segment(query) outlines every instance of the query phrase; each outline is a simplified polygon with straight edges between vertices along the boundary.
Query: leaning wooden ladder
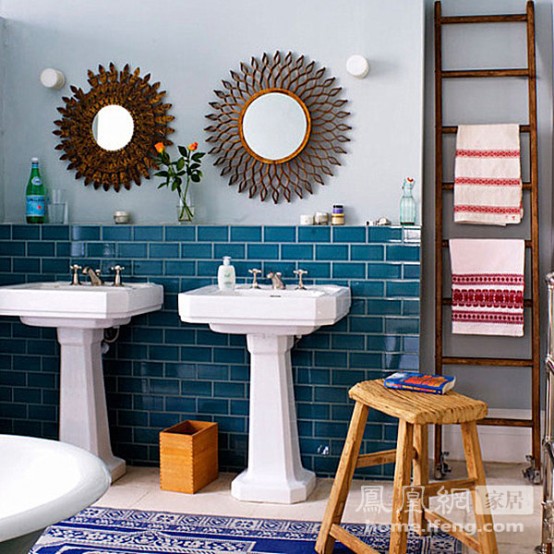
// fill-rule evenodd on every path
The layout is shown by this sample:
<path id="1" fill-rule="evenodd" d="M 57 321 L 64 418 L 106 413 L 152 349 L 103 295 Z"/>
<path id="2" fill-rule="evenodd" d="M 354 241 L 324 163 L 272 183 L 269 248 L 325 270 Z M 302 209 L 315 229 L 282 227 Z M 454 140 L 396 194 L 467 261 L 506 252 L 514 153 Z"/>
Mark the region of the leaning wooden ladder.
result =
<path id="1" fill-rule="evenodd" d="M 435 372 L 442 375 L 444 366 L 487 366 L 531 368 L 531 419 L 488 418 L 481 420 L 479 424 L 507 427 L 531 427 L 532 439 L 532 453 L 529 459 L 531 465 L 525 473 L 528 479 L 534 482 L 540 481 L 541 445 L 540 421 L 540 348 L 539 311 L 539 255 L 537 121 L 534 5 L 532 1 L 527 2 L 525 14 L 466 16 L 442 16 L 441 4 L 439 0 L 435 4 L 435 140 L 436 165 L 435 186 L 436 233 L 435 238 L 435 319 L 436 329 Z M 452 299 L 444 295 L 443 257 L 447 251 L 448 243 L 444 236 L 443 223 L 443 196 L 446 191 L 453 191 L 453 183 L 444 181 L 443 172 L 443 140 L 445 135 L 457 133 L 457 126 L 443 126 L 443 80 L 457 78 L 525 78 L 528 82 L 528 123 L 520 125 L 520 132 L 529 135 L 530 181 L 523 184 L 524 193 L 530 195 L 529 203 L 530 231 L 531 237 L 524 242 L 531 259 L 531 295 L 525 302 L 525 307 L 531 310 L 531 357 L 526 359 L 512 358 L 462 357 L 444 355 L 443 347 L 444 321 L 444 309 L 452 304 Z M 447 25 L 525 23 L 527 31 L 527 69 L 442 70 L 442 26 Z M 435 428 L 435 478 L 442 478 L 448 470 L 443 451 L 441 427 Z"/>

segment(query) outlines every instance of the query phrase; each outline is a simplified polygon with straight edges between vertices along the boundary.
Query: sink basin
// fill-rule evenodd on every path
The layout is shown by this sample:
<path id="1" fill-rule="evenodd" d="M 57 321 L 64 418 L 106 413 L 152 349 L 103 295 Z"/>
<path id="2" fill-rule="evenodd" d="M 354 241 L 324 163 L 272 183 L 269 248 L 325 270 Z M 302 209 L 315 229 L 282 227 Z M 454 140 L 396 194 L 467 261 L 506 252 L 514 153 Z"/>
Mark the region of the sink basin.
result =
<path id="1" fill-rule="evenodd" d="M 24 324 L 43 327 L 56 327 L 60 350 L 60 412 L 59 435 L 60 440 L 82 448 L 100 457 L 109 469 L 113 481 L 125 473 L 125 461 L 112 455 L 109 432 L 102 366 L 102 345 L 104 329 L 127 324 L 133 316 L 161 309 L 163 301 L 163 286 L 151 283 L 131 283 L 120 287 L 83 285 L 72 286 L 64 282 L 37 282 L 0 287 L 0 315 L 19 316 Z"/>
<path id="2" fill-rule="evenodd" d="M 351 301 L 349 288 L 332 285 L 322 285 L 312 286 L 306 289 L 288 289 L 278 290 L 267 287 L 252 289 L 247 284 L 230 291 L 223 291 L 212 285 L 179 294 L 179 313 L 183 321 L 194 323 L 208 323 L 211 329 L 218 332 L 240 334 L 265 333 L 280 335 L 304 335 L 312 332 L 321 326 L 334 324 L 348 313 Z"/>
<path id="3" fill-rule="evenodd" d="M 221 291 L 215 286 L 209 286 L 179 294 L 179 314 L 183 321 L 193 323 L 207 323 L 213 331 L 225 333 L 245 334 L 247 347 L 250 354 L 250 392 L 248 468 L 232 481 L 232 495 L 241 501 L 288 503 L 305 501 L 315 486 L 315 474 L 302 466 L 300 454 L 291 363 L 291 352 L 296 336 L 309 334 L 324 325 L 334 324 L 348 313 L 351 303 L 350 288 L 331 285 L 311 286 L 305 290 L 261 288 L 253 290 L 244 284 L 231 291 Z"/>
<path id="4" fill-rule="evenodd" d="M 0 315 L 9 315 L 30 318 L 46 318 L 80 320 L 114 320 L 127 319 L 135 315 L 160 309 L 163 301 L 163 287 L 150 283 L 131 283 L 120 287 L 108 286 L 92 286 L 88 284 L 77 286 L 72 286 L 64 282 L 37 282 L 0 287 Z M 114 324 L 109 322 L 105 326 L 109 327 Z M 57 323 L 49 326 L 60 327 Z"/>

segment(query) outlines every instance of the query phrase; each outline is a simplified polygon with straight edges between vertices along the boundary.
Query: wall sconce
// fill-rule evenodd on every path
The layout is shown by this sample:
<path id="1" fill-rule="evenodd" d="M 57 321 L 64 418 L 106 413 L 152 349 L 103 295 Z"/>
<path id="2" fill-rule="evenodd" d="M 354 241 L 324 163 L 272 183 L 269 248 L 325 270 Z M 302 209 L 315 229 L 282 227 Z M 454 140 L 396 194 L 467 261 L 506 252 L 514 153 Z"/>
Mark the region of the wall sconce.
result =
<path id="1" fill-rule="evenodd" d="M 362 79 L 366 77 L 369 71 L 369 64 L 367 60 L 364 56 L 360 55 L 353 55 L 348 58 L 346 64 L 346 68 L 348 73 L 353 76 L 357 78 Z"/>
<path id="2" fill-rule="evenodd" d="M 59 90 L 64 86 L 65 82 L 65 78 L 64 74 L 60 71 L 56 69 L 52 68 L 47 68 L 42 71 L 40 76 L 40 80 L 43 86 L 47 88 Z"/>

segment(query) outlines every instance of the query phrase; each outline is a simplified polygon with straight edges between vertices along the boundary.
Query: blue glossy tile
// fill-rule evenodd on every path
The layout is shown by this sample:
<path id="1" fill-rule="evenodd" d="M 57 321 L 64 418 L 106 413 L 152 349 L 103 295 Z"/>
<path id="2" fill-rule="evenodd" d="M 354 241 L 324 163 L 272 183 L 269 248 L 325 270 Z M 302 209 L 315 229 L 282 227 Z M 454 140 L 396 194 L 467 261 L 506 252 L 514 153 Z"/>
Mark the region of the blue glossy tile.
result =
<path id="1" fill-rule="evenodd" d="M 333 260 L 349 260 L 349 251 L 347 245 L 316 245 L 315 258 L 322 261 Z"/>
<path id="2" fill-rule="evenodd" d="M 326 262 L 302 262 L 299 266 L 299 268 L 304 269 L 309 272 L 305 278 L 306 283 L 311 281 L 309 280 L 321 279 L 325 279 L 331 277 L 331 264 Z"/>
<path id="3" fill-rule="evenodd" d="M 296 242 L 296 227 L 276 226 L 269 226 L 264 228 L 264 242 Z"/>
<path id="4" fill-rule="evenodd" d="M 188 244 L 181 244 L 181 257 L 187 259 L 213 259 L 213 247 L 212 243 L 190 243 Z"/>
<path id="5" fill-rule="evenodd" d="M 353 350 L 365 350 L 365 335 L 361 334 L 344 334 L 334 333 L 331 337 L 331 349 L 339 349 L 352 351 Z"/>
<path id="6" fill-rule="evenodd" d="M 98 258 L 107 257 L 114 258 L 116 255 L 116 247 L 115 243 L 88 243 L 86 249 L 87 253 L 86 255 L 90 258 Z"/>
<path id="7" fill-rule="evenodd" d="M 0 256 L 24 256 L 26 248 L 26 243 L 22 241 L 0 242 Z"/>
<path id="8" fill-rule="evenodd" d="M 171 227 L 165 227 L 165 240 L 168 241 L 191 242 L 196 240 L 196 226 L 173 226 Z M 155 239 L 160 241 L 161 239 Z"/>
<path id="9" fill-rule="evenodd" d="M 367 313 L 371 315 L 400 315 L 402 310 L 402 305 L 400 300 L 382 299 L 367 299 Z"/>
<path id="10" fill-rule="evenodd" d="M 325 404 L 297 403 L 297 415 L 298 419 L 319 420 L 329 420 L 330 409 L 329 405 Z"/>
<path id="11" fill-rule="evenodd" d="M 133 236 L 133 231 L 132 227 L 123 225 L 121 226 L 106 226 L 102 228 L 102 240 L 107 241 L 127 241 L 132 240 Z"/>
<path id="12" fill-rule="evenodd" d="M 71 243 L 69 242 L 59 242 L 55 243 L 55 255 L 59 257 L 69 257 L 71 254 Z"/>
<path id="13" fill-rule="evenodd" d="M 66 225 L 43 225 L 41 231 L 42 231 L 41 236 L 43 240 L 69 240 L 70 236 L 70 226 Z"/>
<path id="14" fill-rule="evenodd" d="M 370 317 L 352 316 L 348 318 L 350 330 L 353 332 L 378 333 L 383 331 L 383 319 L 379 317 Z"/>
<path id="15" fill-rule="evenodd" d="M 419 279 L 420 277 L 420 265 L 418 264 L 403 264 L 403 277 L 406 279 Z"/>
<path id="16" fill-rule="evenodd" d="M 221 259 L 225 256 L 230 256 L 234 260 L 241 259 L 245 258 L 245 244 L 231 244 L 227 243 L 225 244 L 214 244 L 214 257 L 217 259 Z"/>
<path id="17" fill-rule="evenodd" d="M 149 258 L 178 258 L 180 254 L 180 245 L 177 243 L 149 243 Z"/>
<path id="18" fill-rule="evenodd" d="M 181 355 L 180 357 L 181 361 L 190 362 L 212 362 L 213 349 L 208 347 L 192 346 L 186 346 L 181 348 Z"/>
<path id="19" fill-rule="evenodd" d="M 198 241 L 229 241 L 229 227 L 225 226 L 199 226 L 197 230 L 198 236 Z"/>
<path id="20" fill-rule="evenodd" d="M 386 250 L 386 261 L 419 261 L 420 257 L 420 246 L 395 245 L 387 245 Z"/>
<path id="21" fill-rule="evenodd" d="M 350 354 L 350 368 L 359 368 L 367 370 L 377 369 L 381 369 L 383 366 L 383 359 L 381 353 L 360 353 L 356 352 Z"/>
<path id="22" fill-rule="evenodd" d="M 330 377 L 331 371 L 327 369 L 318 369 L 309 367 L 311 368 L 302 368 L 298 369 L 297 374 L 297 382 L 303 384 L 330 384 Z"/>
<path id="23" fill-rule="evenodd" d="M 384 260 L 384 247 L 381 245 L 351 245 L 351 260 L 374 261 L 379 261 Z"/>
<path id="24" fill-rule="evenodd" d="M 331 238 L 331 228 L 327 226 L 303 226 L 298 228 L 298 242 L 330 242 Z"/>
<path id="25" fill-rule="evenodd" d="M 228 415 L 230 412 L 229 405 L 229 401 L 220 399 L 215 400 L 209 399 L 198 399 L 198 412 L 204 414 L 217 414 Z"/>
<path id="26" fill-rule="evenodd" d="M 71 229 L 71 239 L 77 241 L 100 240 L 100 227 L 94 226 L 72 226 Z"/>
<path id="27" fill-rule="evenodd" d="M 195 275 L 195 268 L 196 264 L 192 261 L 168 261 L 164 263 L 165 267 L 164 275 L 187 276 L 191 276 Z"/>
<path id="28" fill-rule="evenodd" d="M 147 258 L 148 254 L 148 243 L 144 242 L 145 243 L 119 243 L 117 246 L 117 254 L 122 257 L 129 258 Z"/>
<path id="29" fill-rule="evenodd" d="M 41 271 L 41 266 L 40 259 L 34 258 L 15 258 L 13 261 L 13 269 L 15 272 L 28 273 L 37 273 Z"/>
<path id="30" fill-rule="evenodd" d="M 246 385 L 242 383 L 218 382 L 214 382 L 214 396 L 222 398 L 246 398 Z"/>
<path id="31" fill-rule="evenodd" d="M 351 365 L 347 370 L 336 370 L 332 372 L 332 381 L 333 385 L 347 386 L 349 389 L 357 383 L 365 380 L 365 372 L 362 370 L 355 370 L 351 368 L 358 366 Z"/>
<path id="32" fill-rule="evenodd" d="M 197 371 L 198 379 L 204 380 L 217 381 L 225 381 L 229 379 L 229 370 L 228 366 L 222 365 L 199 365 Z"/>
<path id="33" fill-rule="evenodd" d="M 387 296 L 392 297 L 419 297 L 420 293 L 419 282 L 407 281 L 389 281 L 386 286 L 386 290 Z"/>
<path id="34" fill-rule="evenodd" d="M 60 274 L 65 275 L 66 273 L 69 277 L 69 268 L 67 260 L 63 259 L 51 258 L 43 258 L 41 271 L 46 274 Z"/>
<path id="35" fill-rule="evenodd" d="M 0 240 L 8 240 L 11 238 L 11 234 L 12 226 L 8 224 L 1 224 L 0 222 Z"/>
<path id="36" fill-rule="evenodd" d="M 403 351 L 410 353 L 419 353 L 419 337 L 413 337 L 407 336 L 402 338 Z"/>
<path id="37" fill-rule="evenodd" d="M 171 361 L 175 361 L 179 360 L 179 346 L 155 345 L 157 346 L 151 345 L 149 348 L 149 359 L 154 360 Z"/>
<path id="38" fill-rule="evenodd" d="M 55 243 L 51 242 L 41 241 L 32 241 L 27 243 L 27 256 L 47 257 L 51 257 L 55 255 Z"/>
<path id="39" fill-rule="evenodd" d="M 348 424 L 345 422 L 315 422 L 315 432 L 317 436 L 322 437 L 335 437 L 345 439 L 348 428 Z"/>
<path id="40" fill-rule="evenodd" d="M 313 249 L 313 245 L 281 245 L 281 259 L 286 260 L 312 260 L 314 256 Z"/>
<path id="41" fill-rule="evenodd" d="M 419 334 L 419 320 L 416 318 L 387 318 L 385 322 L 385 332 L 389 333 L 398 334 Z"/>
<path id="42" fill-rule="evenodd" d="M 315 366 L 318 367 L 343 368 L 348 366 L 348 356 L 346 352 L 342 351 L 338 351 L 316 351 L 314 358 Z"/>
<path id="43" fill-rule="evenodd" d="M 40 238 L 41 230 L 41 225 L 13 225 L 12 230 L 12 240 L 37 240 Z"/>
<path id="44" fill-rule="evenodd" d="M 350 285 L 352 296 L 367 297 L 383 297 L 385 288 L 385 281 L 351 281 Z"/>
<path id="45" fill-rule="evenodd" d="M 175 379 L 171 380 L 166 378 L 162 379 L 154 378 L 148 379 L 148 384 L 147 393 L 152 394 L 176 395 L 180 394 L 180 382 Z"/>
<path id="46" fill-rule="evenodd" d="M 218 269 L 221 264 L 221 260 L 217 261 L 209 261 L 198 261 L 197 266 L 197 276 L 205 276 L 209 277 L 213 279 L 217 279 L 217 273 Z"/>
<path id="47" fill-rule="evenodd" d="M 402 228 L 396 227 L 368 227 L 368 240 L 371 242 L 400 242 L 402 239 Z"/>
<path id="48" fill-rule="evenodd" d="M 260 242 L 262 239 L 262 228 L 259 226 L 235 226 L 230 228 L 230 240 L 238 242 Z"/>
<path id="49" fill-rule="evenodd" d="M 406 353 L 396 354 L 388 353 L 384 355 L 385 361 L 385 367 L 390 370 L 417 371 L 419 370 L 419 356 L 416 354 L 410 354 Z"/>
<path id="50" fill-rule="evenodd" d="M 333 227 L 333 242 L 366 242 L 367 231 L 365 227 Z"/>
<path id="51" fill-rule="evenodd" d="M 247 244 L 247 258 L 255 260 L 274 260 L 279 259 L 279 245 L 275 244 Z"/>
<path id="52" fill-rule="evenodd" d="M 140 261 L 136 260 L 138 261 L 133 261 L 133 275 L 138 276 L 155 276 L 163 274 L 163 262 L 159 261 Z"/>
<path id="53" fill-rule="evenodd" d="M 212 383 L 208 381 L 181 381 L 181 394 L 185 396 L 189 396 L 193 397 L 200 396 L 212 396 L 213 392 Z"/>
<path id="54" fill-rule="evenodd" d="M 230 414 L 235 415 L 243 415 L 247 416 L 249 412 L 249 402 L 246 400 L 240 400 L 232 399 L 230 402 Z"/>
<path id="55" fill-rule="evenodd" d="M 133 240 L 140 241 L 160 241 L 164 240 L 163 233 L 163 227 L 159 226 L 132 226 L 133 234 Z"/>
<path id="56" fill-rule="evenodd" d="M 368 279 L 400 279 L 402 272 L 402 264 L 384 263 L 368 263 L 367 266 L 367 275 Z"/>
<path id="57" fill-rule="evenodd" d="M 241 364 L 245 363 L 246 359 L 246 353 L 245 349 L 233 348 L 215 348 L 213 351 L 213 358 L 214 362 L 220 363 L 233 364 Z"/>
<path id="58" fill-rule="evenodd" d="M 366 277 L 366 269 L 365 264 L 361 263 L 338 263 L 333 263 L 332 270 L 332 277 L 334 278 L 357 279 Z"/>

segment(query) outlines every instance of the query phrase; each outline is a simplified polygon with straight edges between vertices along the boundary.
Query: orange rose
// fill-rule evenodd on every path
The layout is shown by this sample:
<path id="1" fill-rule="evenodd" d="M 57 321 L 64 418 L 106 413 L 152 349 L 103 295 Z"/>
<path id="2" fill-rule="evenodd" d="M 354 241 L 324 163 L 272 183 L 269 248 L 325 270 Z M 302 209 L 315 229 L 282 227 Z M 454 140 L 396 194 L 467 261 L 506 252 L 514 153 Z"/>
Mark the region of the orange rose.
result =
<path id="1" fill-rule="evenodd" d="M 198 143 L 196 142 L 192 142 L 194 143 L 189 144 L 188 149 L 192 152 L 198 149 Z"/>
<path id="2" fill-rule="evenodd" d="M 164 142 L 159 142 L 154 145 L 155 150 L 160 154 L 165 151 L 165 147 L 163 143 Z"/>

